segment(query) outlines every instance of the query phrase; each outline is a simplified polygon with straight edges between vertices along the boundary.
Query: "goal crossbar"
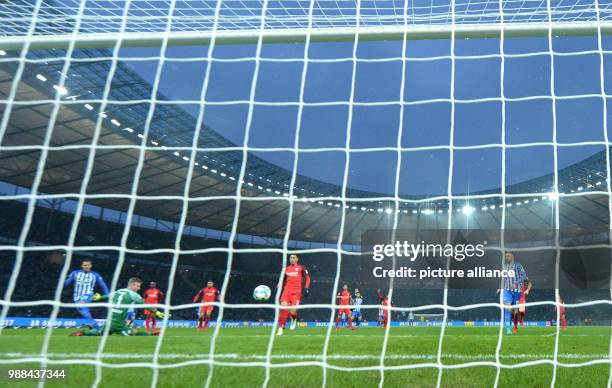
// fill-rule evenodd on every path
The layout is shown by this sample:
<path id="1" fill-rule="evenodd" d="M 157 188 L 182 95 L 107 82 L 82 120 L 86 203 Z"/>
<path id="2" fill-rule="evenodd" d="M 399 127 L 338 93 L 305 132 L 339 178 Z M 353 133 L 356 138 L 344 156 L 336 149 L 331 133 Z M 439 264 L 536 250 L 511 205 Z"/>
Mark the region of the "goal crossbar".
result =
<path id="1" fill-rule="evenodd" d="M 411 40 L 450 39 L 454 33 L 455 38 L 499 38 L 503 30 L 504 37 L 542 37 L 551 33 L 555 36 L 591 36 L 600 33 L 608 35 L 612 33 L 612 21 L 595 22 L 585 22 L 523 23 L 491 24 L 433 25 L 370 27 L 362 27 L 310 29 L 304 28 L 292 29 L 265 30 L 207 31 L 173 32 L 169 34 L 162 32 L 128 32 L 121 35 L 122 45 L 126 47 L 142 47 L 159 45 L 167 36 L 167 44 L 176 46 L 205 45 L 210 43 L 214 35 L 216 44 L 240 44 L 257 43 L 261 36 L 263 43 L 295 43 L 304 42 L 309 35 L 312 42 L 324 42 L 353 41 L 357 32 L 360 40 L 382 41 L 407 39 Z M 0 37 L 0 50 L 19 50 L 28 41 L 30 49 L 67 48 L 72 41 L 76 48 L 102 48 L 113 47 L 119 37 L 117 33 L 81 33 L 77 34 L 18 36 L 8 36 Z"/>

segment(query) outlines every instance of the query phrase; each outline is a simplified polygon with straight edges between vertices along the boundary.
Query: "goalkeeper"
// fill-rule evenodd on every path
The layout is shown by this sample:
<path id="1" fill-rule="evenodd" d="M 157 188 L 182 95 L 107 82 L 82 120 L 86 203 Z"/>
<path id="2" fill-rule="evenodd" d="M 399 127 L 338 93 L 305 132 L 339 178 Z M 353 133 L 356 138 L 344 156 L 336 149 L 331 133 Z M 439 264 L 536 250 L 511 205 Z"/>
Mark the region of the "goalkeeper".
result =
<path id="1" fill-rule="evenodd" d="M 142 336 L 159 335 L 159 331 L 151 332 L 139 331 L 127 325 L 128 309 L 134 304 L 145 304 L 143 298 L 137 293 L 140 289 L 143 280 L 135 277 L 129 279 L 127 287 L 116 291 L 108 295 L 101 296 L 100 294 L 95 294 L 92 301 L 110 300 L 112 303 L 109 334 L 119 334 L 125 336 Z M 81 329 L 69 335 L 72 336 L 102 336 L 106 328 L 103 326 L 99 329 Z M 160 311 L 154 312 L 158 318 L 164 318 L 165 314 Z"/>

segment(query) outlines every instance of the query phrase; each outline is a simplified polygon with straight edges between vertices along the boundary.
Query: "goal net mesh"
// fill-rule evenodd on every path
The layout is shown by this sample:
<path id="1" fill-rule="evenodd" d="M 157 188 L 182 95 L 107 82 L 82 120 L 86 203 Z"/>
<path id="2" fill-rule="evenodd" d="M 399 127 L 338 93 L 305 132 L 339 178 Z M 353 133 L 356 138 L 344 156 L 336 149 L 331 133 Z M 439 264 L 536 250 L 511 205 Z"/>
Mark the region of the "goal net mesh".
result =
<path id="1" fill-rule="evenodd" d="M 502 301 L 451 306 L 445 289 L 440 303 L 392 308 L 394 312 L 436 311 L 435 321 L 442 321 L 436 356 L 427 362 L 387 365 L 386 353 L 394 328 L 387 327 L 377 365 L 347 369 L 328 358 L 336 295 L 341 288 L 343 260 L 359 255 L 359 241 L 344 238 L 354 232 L 362 218 L 385 219 L 385 227 L 414 227 L 414 217 L 430 217 L 429 227 L 449 228 L 466 226 L 465 217 L 476 212 L 493 214 L 497 228 L 520 227 L 522 215 L 512 212 L 517 208 L 546 203 L 552 220 L 539 226 L 559 229 L 562 223 L 559 208 L 563 198 L 603 201 L 603 227 L 609 228 L 611 205 L 609 143 L 607 128 L 609 73 L 607 38 L 612 20 L 612 2 L 556 0 L 458 1 L 311 1 L 85 0 L 21 0 L 0 2 L 0 48 L 1 92 L 0 151 L 6 159 L 30 154 L 30 163 L 16 167 L 32 172 L 28 182 L 14 178 L 14 192 L 4 192 L 0 201 L 26 204 L 23 223 L 15 239 L 3 242 L 2 249 L 16 256 L 5 286 L 0 321 L 6 320 L 12 307 L 51 306 L 50 318 L 57 318 L 62 308 L 78 306 L 61 301 L 63 284 L 59 282 L 51 300 L 14 301 L 22 266 L 30 251 L 66 250 L 60 280 L 68 275 L 73 257 L 87 251 L 110 251 L 118 257 L 110 287 L 116 290 L 128 254 L 167 253 L 167 305 L 160 306 L 172 312 L 197 306 L 171 299 L 176 280 L 188 271 L 178 265 L 182 255 L 216 252 L 227 254 L 226 266 L 220 277 L 221 299 L 207 357 L 174 363 L 159 361 L 165 332 L 158 337 L 151 361 L 117 364 L 104 361 L 106 334 L 91 359 L 55 359 L 49 350 L 53 330 L 48 329 L 39 355 L 0 359 L 3 365 L 37 362 L 46 365 L 71 362 L 95 364 L 97 386 L 105 368 L 149 367 L 154 371 L 152 385 L 157 385 L 160 368 L 210 365 L 205 385 L 213 384 L 216 365 L 265 367 L 264 386 L 270 383 L 270 369 L 303 366 L 321 367 L 325 387 L 329 370 L 379 371 L 382 387 L 386 372 L 422 368 L 438 368 L 438 387 L 447 368 L 496 367 L 496 386 L 502 369 L 552 365 L 551 387 L 555 385 L 558 367 L 610 364 L 609 357 L 572 364 L 558 358 L 560 326 L 556 328 L 554 353 L 548 358 L 507 365 L 501 356 L 504 329 L 500 324 L 494 360 L 447 364 L 444 360 L 444 337 L 448 313 L 494 307 L 503 321 Z M 216 346 L 226 309 L 268 308 L 279 322 L 278 295 L 267 304 L 228 302 L 228 284 L 238 254 L 259 253 L 287 254 L 332 254 L 335 271 L 327 300 L 302 306 L 299 310 L 322 309 L 327 326 L 322 354 L 314 360 L 273 363 L 274 330 L 270 330 L 264 358 L 256 361 L 230 361 L 216 357 Z M 407 152 L 448 151 L 443 193 L 410 198 L 400 193 L 402 158 Z M 458 152 L 499 150 L 501 163 L 499 192 L 457 193 L 452 183 L 457 171 L 454 161 Z M 506 191 L 506 154 L 514 150 L 545 146 L 552 150 L 554 172 L 548 177 L 550 185 L 523 186 L 520 191 Z M 350 160 L 362 153 L 392 152 L 397 156 L 389 195 L 370 196 L 349 187 Z M 176 236 L 172 248 L 153 250 L 130 246 L 130 227 L 147 224 L 138 213 L 144 200 L 155 204 L 174 203 L 170 225 Z M 355 148 L 350 139 L 357 109 L 386 106 L 397 108 L 397 136 L 391 145 Z M 126 205 L 118 221 L 125 226 L 116 246 L 77 245 L 80 219 L 89 215 L 91 202 L 102 201 L 111 209 L 115 200 Z M 446 144 L 405 146 L 405 112 L 438 104 L 447 104 L 451 116 Z M 343 144 L 331 147 L 300 147 L 300 131 L 311 108 L 346 107 Z M 455 111 L 466 106 L 491 103 L 499 105 L 500 117 L 492 142 L 470 145 L 456 144 Z M 65 199 L 74 218 L 64 243 L 47 246 L 32 245 L 30 234 L 40 202 Z M 551 109 L 551 138 L 507 143 L 509 109 L 515 106 L 545 101 Z M 577 100 L 594 102 L 598 106 L 600 135 L 590 139 L 558 140 L 562 104 Z M 264 108 L 279 109 L 293 107 L 296 120 L 284 130 L 294 133 L 289 146 L 252 145 L 250 140 L 257 110 Z M 308 79 L 313 67 L 346 62 L 350 75 L 343 98 L 322 101 L 309 98 Z M 332 152 L 344 154 L 338 185 L 322 185 L 319 190 L 304 190 L 299 159 Z M 85 168 L 75 190 L 68 192 L 46 185 L 48 161 L 57 151 L 81 151 Z M 395 98 L 360 97 L 358 67 L 392 62 L 398 63 Z M 507 93 L 507 62 L 541 56 L 548 89 Z M 100 187 L 94 167 L 98 156 L 114 150 L 128 152 L 134 165 L 124 190 Z M 196 96 L 166 98 L 161 89 L 165 65 L 202 62 Z M 183 169 L 181 190 L 143 193 L 140 186 L 149 178 L 147 167 L 154 153 L 162 153 Z M 495 60 L 494 91 L 492 95 L 459 95 L 461 63 Z M 208 92 L 218 84 L 216 66 L 252 61 L 253 68 L 243 85 L 247 92 L 234 98 L 219 99 Z M 239 142 L 229 142 L 207 128 L 209 110 L 245 105 L 244 134 Z M 190 207 L 201 202 L 231 201 L 224 230 L 201 232 L 191 224 Z M 588 87 L 561 92 L 559 60 L 589 56 L 595 81 Z M 297 85 L 295 96 L 274 98 L 276 92 L 261 95 L 261 74 L 265 65 L 301 66 L 287 82 Z M 448 94 L 406 93 L 418 80 L 417 70 L 442 61 L 448 62 Z M 559 151 L 589 146 L 601 151 L 601 171 L 591 178 L 591 170 L 567 171 L 559 167 Z M 285 175 L 271 171 L 268 179 L 251 175 L 249 164 L 255 153 L 284 152 L 292 156 Z M 283 226 L 273 237 L 242 231 L 246 224 L 259 225 L 255 210 L 273 202 L 282 202 L 286 208 L 277 214 Z M 416 30 L 426 37 L 438 28 L 445 32 L 448 53 L 411 56 L 409 34 Z M 311 208 L 335 214 L 337 226 L 300 225 L 302 240 L 311 233 L 325 240 L 319 243 L 296 241 L 293 221 Z M 364 58 L 359 55 L 363 42 L 391 32 L 399 50 L 392 56 Z M 20 111 L 33 110 L 40 119 L 40 106 L 47 107 L 38 125 L 39 141 L 28 143 L 29 135 L 18 133 L 14 119 Z M 297 44 L 299 56 L 265 56 L 267 37 L 287 33 Z M 507 52 L 507 34 L 522 29 L 539 37 L 541 43 L 524 52 Z M 77 121 L 87 114 L 91 121 L 86 138 L 58 141 L 55 132 L 66 129 L 65 117 Z M 312 40 L 323 36 L 331 42 L 341 40 L 350 47 L 341 58 L 314 56 Z M 184 236 L 206 236 L 206 232 L 225 239 L 224 247 L 190 249 L 183 246 Z M 232 190 L 193 191 L 192 183 L 203 174 L 232 184 Z M 154 63 L 145 87 L 125 69 L 129 61 Z M 484 33 L 496 37 L 468 56 L 457 51 L 471 35 L 478 38 Z M 248 54 L 226 54 L 221 41 L 250 37 Z M 554 45 L 555 40 L 562 31 L 590 38 L 591 46 Z M 196 54 L 179 56 L 169 54 L 182 38 L 184 44 L 206 43 Z M 567 308 L 612 305 L 609 298 L 566 304 Z M 154 51 L 129 50 L 153 36 L 159 41 Z M 269 247 L 238 249 L 236 244 L 256 241 Z M 559 289 L 553 298 L 533 305 L 559 306 Z M 278 281 L 277 274 L 271 274 L 271 285 Z M 568 178 L 580 173 L 571 186 Z M 378 303 L 363 306 L 378 310 Z"/>
<path id="2" fill-rule="evenodd" d="M 401 1 L 355 1 L 349 0 L 327 1 L 261 1 L 249 0 L 223 1 L 218 8 L 215 1 L 87 1 L 85 5 L 75 1 L 40 2 L 37 12 L 37 23 L 31 34 L 49 36 L 71 34 L 78 22 L 78 34 L 115 33 L 162 33 L 167 31 L 176 34 L 194 32 L 251 32 L 287 30 L 316 30 L 385 28 L 392 29 L 411 27 L 479 25 L 491 27 L 499 26 L 502 22 L 508 24 L 561 24 L 582 24 L 591 28 L 599 23 L 606 24 L 612 17 L 610 5 L 604 2 L 598 7 L 591 1 L 569 1 L 511 0 L 500 3 L 493 1 L 416 1 L 406 4 Z M 35 2 L 17 2 L 2 3 L 3 34 L 8 36 L 29 35 Z M 171 25 L 166 26 L 170 15 L 172 20 Z"/>

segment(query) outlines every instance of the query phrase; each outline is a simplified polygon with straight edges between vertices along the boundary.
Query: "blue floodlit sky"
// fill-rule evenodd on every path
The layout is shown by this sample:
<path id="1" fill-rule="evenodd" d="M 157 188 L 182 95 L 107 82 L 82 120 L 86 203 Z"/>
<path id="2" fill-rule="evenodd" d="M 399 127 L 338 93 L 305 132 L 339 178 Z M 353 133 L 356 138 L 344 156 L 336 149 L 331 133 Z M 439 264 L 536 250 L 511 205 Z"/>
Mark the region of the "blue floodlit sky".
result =
<path id="1" fill-rule="evenodd" d="M 547 38 L 508 38 L 505 43 L 504 83 L 506 127 L 505 142 L 511 145 L 553 142 L 553 103 L 550 97 L 551 66 Z M 600 72 L 600 59 L 596 37 L 553 38 L 553 50 L 559 54 L 554 61 L 554 92 L 556 97 L 556 127 L 557 143 L 604 141 Z M 451 93 L 451 66 L 449 40 L 408 41 L 405 56 L 410 59 L 434 58 L 421 61 L 408 61 L 406 66 L 404 98 L 406 102 L 422 102 L 404 108 L 401 147 L 449 146 L 450 142 L 451 103 L 425 100 L 448 99 Z M 353 43 L 312 43 L 308 55 L 309 59 L 346 59 L 332 63 L 309 62 L 303 101 L 340 103 L 304 108 L 299 141 L 299 149 L 346 147 L 348 108 L 351 90 Z M 354 152 L 361 148 L 396 147 L 400 120 L 400 106 L 394 105 L 353 107 L 350 141 L 349 187 L 376 192 L 394 193 L 397 151 Z M 384 42 L 359 42 L 357 50 L 358 59 L 396 58 L 385 62 L 357 61 L 354 102 L 400 102 L 402 71 L 402 41 Z M 455 63 L 454 95 L 456 100 L 500 98 L 501 58 L 489 55 L 500 53 L 499 39 L 472 39 L 456 41 L 455 56 L 481 56 L 477 58 L 458 58 Z M 256 45 L 228 45 L 215 47 L 213 58 L 242 60 L 213 63 L 206 101 L 225 102 L 249 99 L 255 63 Z M 401 159 L 400 194 L 427 195 L 446 194 L 450 159 L 449 149 L 404 151 Z M 470 193 L 502 186 L 502 149 L 496 145 L 482 149 L 455 150 L 453 154 L 452 193 Z M 499 100 L 455 104 L 454 125 L 454 146 L 472 146 L 502 143 L 502 104 Z M 160 92 L 172 100 L 200 100 L 206 62 L 175 62 L 171 58 L 206 57 L 208 47 L 168 47 L 160 83 Z M 248 147 L 294 147 L 298 109 L 294 106 L 255 106 Z M 302 62 L 261 61 L 254 100 L 269 102 L 299 102 Z M 551 173 L 554 169 L 554 154 L 552 145 L 506 148 L 506 184 L 512 184 Z M 249 104 L 228 104 L 207 107 L 205 123 L 236 144 L 243 145 Z M 300 152 L 298 173 L 335 184 L 342 184 L 346 154 L 342 151 L 322 151 L 314 153 Z M 603 150 L 602 144 L 558 148 L 558 167 L 562 168 Z M 268 59 L 304 58 L 304 44 L 269 44 L 262 47 L 261 57 Z M 287 169 L 293 168 L 293 152 L 255 152 L 260 157 Z M 127 63 L 148 81 L 154 82 L 157 61 Z M 159 55 L 160 48 L 125 48 L 119 55 L 124 58 Z M 606 57 L 604 61 L 605 87 L 609 94 L 612 87 L 612 61 Z M 198 106 L 183 106 L 196 117 Z M 605 38 L 602 47 L 609 50 L 612 40 Z M 519 101 L 513 99 L 536 96 L 543 97 Z M 517 57 L 510 54 L 535 54 Z"/>

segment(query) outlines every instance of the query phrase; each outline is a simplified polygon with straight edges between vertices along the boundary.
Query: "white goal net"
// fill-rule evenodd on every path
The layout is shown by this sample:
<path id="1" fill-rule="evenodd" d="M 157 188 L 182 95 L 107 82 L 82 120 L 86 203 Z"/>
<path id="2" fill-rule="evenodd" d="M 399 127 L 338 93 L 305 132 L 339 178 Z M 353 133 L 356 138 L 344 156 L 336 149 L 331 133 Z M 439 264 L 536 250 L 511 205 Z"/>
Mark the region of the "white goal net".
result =
<path id="1" fill-rule="evenodd" d="M 151 386 L 158 386 L 162 368 L 210 367 L 202 385 L 214 386 L 216 366 L 264 368 L 263 386 L 269 386 L 273 370 L 300 366 L 321 368 L 323 386 L 329 385 L 329 371 L 376 371 L 382 387 L 391 372 L 427 368 L 437 369 L 437 386 L 442 386 L 445 370 L 475 367 L 495 367 L 497 387 L 503 369 L 546 365 L 552 368 L 551 386 L 555 386 L 558 368 L 610 365 L 610 355 L 577 363 L 559 358 L 559 308 L 547 321 L 556 327 L 552 357 L 509 364 L 502 357 L 504 327 L 500 323 L 493 359 L 449 364 L 444 359 L 445 334 L 452 315 L 491 307 L 503 323 L 502 297 L 492 297 L 490 302 L 453 303 L 446 288 L 437 301 L 388 306 L 387 310 L 441 323 L 435 357 L 421 363 L 387 364 L 395 327 L 387 326 L 375 365 L 347 368 L 330 357 L 336 302 L 344 280 L 346 263 L 360 255 L 360 234 L 369 229 L 429 228 L 534 229 L 592 226 L 609 230 L 612 217 L 608 120 L 611 61 L 612 3 L 598 0 L 416 1 L 380 0 L 262 0 L 20 0 L 0 2 L 0 203 L 24 207 L 13 237 L 1 236 L 0 249 L 12 258 L 2 287 L 0 339 L 13 309 L 48 307 L 51 321 L 77 304 L 62 301 L 63 281 L 84 254 L 112 256 L 113 272 L 106 279 L 111 290 L 123 288 L 123 272 L 136 258 L 147 264 L 148 255 L 163 255 L 166 301 L 160 306 L 173 314 L 200 306 L 175 296 L 175 289 L 193 281 L 190 272 L 202 264 L 185 257 L 221 253 L 224 259 L 210 273 L 217 277 L 220 297 L 207 353 L 200 358 L 174 363 L 162 358 L 166 332 L 157 337 L 151 359 L 117 364 L 104 359 L 108 334 L 85 359 L 59 358 L 52 352 L 53 328 L 48 326 L 38 354 L 0 356 L 0 365 L 85 363 L 95 366 L 94 386 L 100 385 L 107 368 L 149 367 L 152 371 Z M 326 276 L 326 294 L 299 307 L 300 314 L 318 310 L 321 323 L 326 323 L 322 352 L 314 359 L 278 363 L 274 353 L 280 293 L 264 304 L 232 297 L 231 282 L 259 268 L 242 266 L 241 257 L 260 254 L 286 258 L 291 252 L 307 257 L 325 255 L 328 268 L 310 269 L 315 282 Z M 264 355 L 258 360 L 229 361 L 218 355 L 223 320 L 240 309 L 267 309 L 274 327 L 267 332 Z M 20 278 L 26 271 L 28 255 L 53 251 L 67 252 L 51 294 L 37 299 L 22 297 Z M 52 218 L 39 218 L 40 208 L 72 215 L 61 241 L 40 238 L 39 228 L 54 229 Z M 383 153 L 388 177 L 379 191 L 366 184 L 378 174 L 356 179 L 357 171 Z M 84 226 L 93 217 L 121 228 L 113 243 L 105 243 Z M 173 239 L 164 247 L 134 241 L 134 229 L 171 231 Z M 521 163 L 523 170 L 548 171 L 542 178 L 515 170 L 517 165 L 537 153 L 548 154 L 548 170 Z M 611 307 L 612 288 L 606 297 L 565 303 L 566 308 Z M 429 177 L 436 176 L 434 187 L 412 196 L 408 182 L 427 187 L 427 179 L 408 172 L 425 169 Z M 547 299 L 527 305 L 552 309 L 562 305 L 558 286 Z M 336 173 L 310 179 L 325 162 L 307 163 L 329 156 Z M 480 175 L 499 183 L 474 189 L 466 182 Z M 264 272 L 271 287 L 278 283 L 278 272 Z M 198 245 L 197 238 L 210 238 L 222 243 L 209 246 Z M 378 301 L 366 300 L 363 308 L 379 311 Z M 378 131 L 390 141 L 376 142 Z M 288 261 L 283 259 L 277 270 L 284 271 Z"/>
<path id="2" fill-rule="evenodd" d="M 406 3 L 401 1 L 354 1 L 350 0 L 330 1 L 225 1 L 218 5 L 215 1 L 89 1 L 84 4 L 76 0 L 51 2 L 12 2 L 3 6 L 3 32 L 6 46 L 23 44 L 27 40 L 29 45 L 55 47 L 74 41 L 84 45 L 111 45 L 119 33 L 125 41 L 139 41 L 143 44 L 159 43 L 162 39 L 183 44 L 208 43 L 214 31 L 218 42 L 256 42 L 259 36 L 268 41 L 285 41 L 304 40 L 307 34 L 311 40 L 326 40 L 351 39 L 358 27 L 362 36 L 370 36 L 374 39 L 400 38 L 404 34 L 410 37 L 449 37 L 452 31 L 460 36 L 499 36 L 501 28 L 509 35 L 546 34 L 550 28 L 556 33 L 575 34 L 610 30 L 611 10 L 606 2 L 597 5 L 589 1 L 564 1 L 514 0 L 501 2 L 487 1 L 418 1 Z M 37 18 L 36 26 L 30 31 L 33 12 Z"/>

